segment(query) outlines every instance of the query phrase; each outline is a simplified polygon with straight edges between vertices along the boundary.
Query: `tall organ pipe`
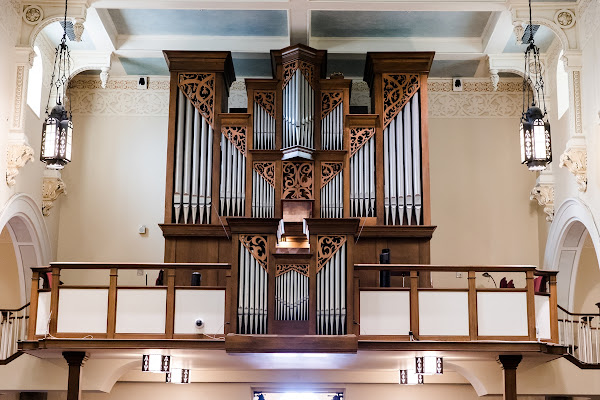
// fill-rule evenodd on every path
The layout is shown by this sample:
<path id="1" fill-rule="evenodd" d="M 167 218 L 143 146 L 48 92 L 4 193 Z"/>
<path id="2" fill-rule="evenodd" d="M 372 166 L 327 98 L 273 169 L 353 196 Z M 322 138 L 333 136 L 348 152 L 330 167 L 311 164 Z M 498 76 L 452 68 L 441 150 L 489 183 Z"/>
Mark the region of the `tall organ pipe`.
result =
<path id="1" fill-rule="evenodd" d="M 254 105 L 254 136 L 253 143 L 254 149 L 258 149 L 262 150 L 267 149 L 275 149 L 275 119 L 263 108 L 255 102 Z"/>
<path id="2" fill-rule="evenodd" d="M 260 264 L 244 246 L 240 242 L 238 264 L 239 268 L 238 293 L 238 323 L 237 332 L 243 334 L 266 334 L 267 330 L 267 273 Z"/>
<path id="3" fill-rule="evenodd" d="M 343 136 L 343 102 L 341 102 L 328 114 L 321 120 L 321 132 L 322 148 L 326 150 L 342 150 Z"/>
<path id="4" fill-rule="evenodd" d="M 221 138 L 221 171 L 220 194 L 220 215 L 225 216 L 244 216 L 245 189 L 245 170 L 246 158 L 229 139 L 222 135 Z"/>
<path id="5" fill-rule="evenodd" d="M 317 274 L 317 292 L 316 296 L 317 300 L 317 334 L 324 335 L 342 335 L 346 333 L 346 245 L 344 244 L 323 267 Z"/>
<path id="6" fill-rule="evenodd" d="M 308 81 L 300 71 L 296 70 L 283 90 L 283 117 L 284 121 L 283 134 L 283 144 L 284 148 L 295 146 L 302 146 L 310 148 L 314 147 L 314 96 L 314 90 Z"/>
<path id="7" fill-rule="evenodd" d="M 375 217 L 375 142 L 373 136 L 359 149 L 356 152 L 350 159 L 351 184 L 350 191 L 351 215 L 354 217 Z"/>
<path id="8" fill-rule="evenodd" d="M 340 172 L 321 189 L 321 218 L 342 218 L 343 214 L 343 172 Z"/>

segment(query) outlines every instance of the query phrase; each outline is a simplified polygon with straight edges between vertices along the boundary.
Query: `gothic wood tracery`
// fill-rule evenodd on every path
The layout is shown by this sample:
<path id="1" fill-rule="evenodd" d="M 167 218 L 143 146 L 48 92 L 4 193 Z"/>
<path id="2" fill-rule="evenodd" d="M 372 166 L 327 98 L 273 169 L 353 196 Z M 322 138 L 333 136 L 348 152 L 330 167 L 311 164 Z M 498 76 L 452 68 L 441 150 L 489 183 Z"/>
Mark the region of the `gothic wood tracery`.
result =
<path id="1" fill-rule="evenodd" d="M 384 130 L 389 124 L 398 114 L 405 105 L 417 91 L 420 86 L 419 75 L 415 74 L 383 74 L 383 101 L 384 107 L 383 126 Z"/>
<path id="2" fill-rule="evenodd" d="M 351 158 L 360 148 L 364 146 L 369 139 L 374 136 L 375 132 L 375 128 L 371 127 L 369 128 L 352 128 L 350 131 L 350 146 L 351 150 L 350 154 Z"/>
<path id="3" fill-rule="evenodd" d="M 275 162 L 254 162 L 253 168 L 259 175 L 265 179 L 270 186 L 275 187 Z"/>
<path id="4" fill-rule="evenodd" d="M 313 200 L 313 164 L 310 162 L 283 162 L 283 192 L 282 199 L 292 199 Z"/>
<path id="5" fill-rule="evenodd" d="M 253 235 L 241 235 L 239 240 L 261 266 L 267 272 L 267 239 L 265 236 Z"/>
<path id="6" fill-rule="evenodd" d="M 314 90 L 314 66 L 311 64 L 301 60 L 297 60 L 295 61 L 291 61 L 283 64 L 283 88 L 285 88 L 293 76 L 295 71 L 299 69 L 302 74 Z"/>
<path id="7" fill-rule="evenodd" d="M 277 264 L 276 267 L 276 277 L 277 277 L 286 273 L 290 271 L 295 271 L 304 276 L 309 277 L 309 265 L 307 264 Z"/>
<path id="8" fill-rule="evenodd" d="M 256 91 L 254 95 L 254 99 L 255 103 L 265 110 L 271 117 L 275 118 L 275 91 Z"/>
<path id="9" fill-rule="evenodd" d="M 207 121 L 214 129 L 214 96 L 215 74 L 211 73 L 206 74 L 196 73 L 180 73 L 178 77 L 178 86 L 179 88 L 198 111 Z"/>
<path id="10" fill-rule="evenodd" d="M 333 92 L 321 91 L 322 108 L 321 115 L 321 119 L 325 118 L 328 114 L 340 104 L 341 104 L 343 97 L 342 92 Z"/>
<path id="11" fill-rule="evenodd" d="M 318 240 L 317 249 L 318 253 L 317 266 L 317 274 L 346 242 L 346 236 L 338 235 L 332 235 L 330 236 L 318 236 Z"/>
<path id="12" fill-rule="evenodd" d="M 223 135 L 244 155 L 246 155 L 246 127 L 240 126 L 223 126 L 221 129 Z"/>
<path id="13" fill-rule="evenodd" d="M 321 189 L 325 186 L 336 176 L 342 171 L 343 167 L 343 162 L 321 162 Z"/>

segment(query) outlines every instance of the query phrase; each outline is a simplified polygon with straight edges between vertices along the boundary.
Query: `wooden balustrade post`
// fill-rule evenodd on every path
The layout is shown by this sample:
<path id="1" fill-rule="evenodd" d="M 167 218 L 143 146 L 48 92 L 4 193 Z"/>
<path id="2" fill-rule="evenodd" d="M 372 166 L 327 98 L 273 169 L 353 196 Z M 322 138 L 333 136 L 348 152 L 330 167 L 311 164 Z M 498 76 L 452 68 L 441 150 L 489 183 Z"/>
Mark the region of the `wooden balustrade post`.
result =
<path id="1" fill-rule="evenodd" d="M 27 340 L 35 340 L 35 336 L 37 320 L 38 301 L 39 287 L 39 278 L 40 276 L 38 271 L 34 269 L 32 276 L 31 290 L 30 303 L 30 309 L 27 334 Z"/>
<path id="2" fill-rule="evenodd" d="M 551 342 L 558 344 L 559 342 L 558 315 L 557 292 L 557 285 L 556 274 L 549 275 L 549 290 L 550 296 L 549 300 L 550 314 L 550 320 Z"/>
<path id="3" fill-rule="evenodd" d="M 108 303 L 107 326 L 107 338 L 111 339 L 114 338 L 116 325 L 116 318 L 117 296 L 117 292 L 118 268 L 110 268 L 110 276 L 108 296 Z"/>
<path id="4" fill-rule="evenodd" d="M 502 364 L 503 372 L 504 383 L 504 387 L 503 400 L 517 400 L 517 387 L 516 374 L 517 368 L 522 359 L 522 355 L 499 355 L 498 361 Z"/>
<path id="5" fill-rule="evenodd" d="M 81 370 L 84 363 L 87 359 L 87 356 L 85 352 L 72 352 L 63 352 L 63 356 L 68 364 L 68 377 L 67 400 L 81 400 Z"/>
<path id="6" fill-rule="evenodd" d="M 166 338 L 173 338 L 174 330 L 175 299 L 175 268 L 167 268 L 167 285 L 166 308 L 166 321 L 165 332 Z"/>
<path id="7" fill-rule="evenodd" d="M 360 281 L 358 273 L 355 270 L 353 279 L 354 301 L 353 329 L 353 333 L 357 336 L 360 336 Z"/>
<path id="8" fill-rule="evenodd" d="M 537 336 L 536 333 L 535 306 L 535 299 L 534 276 L 534 271 L 531 270 L 526 272 L 527 305 L 527 309 L 528 331 L 529 340 L 536 341 Z"/>
<path id="9" fill-rule="evenodd" d="M 233 298 L 232 287 L 232 274 L 230 269 L 226 274 L 226 281 L 225 304 L 224 327 L 224 334 L 235 333 L 231 331 L 231 311 Z"/>
<path id="10" fill-rule="evenodd" d="M 468 295 L 469 329 L 469 339 L 473 341 L 477 340 L 478 334 L 478 322 L 477 303 L 476 280 L 476 276 L 475 271 L 468 271 Z"/>
<path id="11" fill-rule="evenodd" d="M 411 331 L 414 337 L 417 338 L 419 337 L 419 315 L 418 292 L 418 272 L 413 270 L 410 273 L 410 325 Z"/>
<path id="12" fill-rule="evenodd" d="M 51 313 L 49 327 L 49 334 L 56 337 L 57 331 L 58 309 L 59 294 L 60 276 L 60 267 L 52 267 L 51 297 L 50 312 Z"/>

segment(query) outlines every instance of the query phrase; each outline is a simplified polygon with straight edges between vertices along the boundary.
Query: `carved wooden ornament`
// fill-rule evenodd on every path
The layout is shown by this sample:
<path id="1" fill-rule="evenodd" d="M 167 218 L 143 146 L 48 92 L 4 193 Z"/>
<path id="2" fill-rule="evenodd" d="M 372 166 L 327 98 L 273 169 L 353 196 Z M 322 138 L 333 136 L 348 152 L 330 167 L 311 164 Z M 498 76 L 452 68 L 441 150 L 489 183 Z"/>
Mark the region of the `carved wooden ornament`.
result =
<path id="1" fill-rule="evenodd" d="M 302 275 L 308 277 L 309 271 L 309 265 L 307 264 L 277 264 L 276 267 L 276 277 L 277 277 L 286 273 L 290 271 L 295 271 Z"/>
<path id="2" fill-rule="evenodd" d="M 253 168 L 259 175 L 265 179 L 270 186 L 275 187 L 275 162 L 253 162 Z"/>
<path id="3" fill-rule="evenodd" d="M 253 235 L 241 235 L 239 240 L 261 266 L 267 272 L 267 239 L 265 236 Z"/>
<path id="4" fill-rule="evenodd" d="M 215 75 L 211 73 L 204 74 L 202 73 L 180 73 L 178 76 L 178 86 L 179 88 L 198 111 L 214 129 L 214 95 Z"/>
<path id="5" fill-rule="evenodd" d="M 313 200 L 313 164 L 310 162 L 283 162 L 283 199 L 300 199 Z"/>
<path id="6" fill-rule="evenodd" d="M 246 155 L 246 127 L 240 126 L 223 126 L 221 129 L 223 135 L 244 155 Z"/>
<path id="7" fill-rule="evenodd" d="M 314 66 L 311 64 L 301 60 L 295 60 L 283 64 L 283 88 L 285 88 L 293 76 L 295 71 L 299 69 L 302 74 L 314 90 Z"/>
<path id="8" fill-rule="evenodd" d="M 384 98 L 383 102 L 384 106 L 383 126 L 384 130 L 394 118 L 395 118 L 405 105 L 419 89 L 420 85 L 419 75 L 415 74 L 383 74 L 383 92 Z"/>
<path id="9" fill-rule="evenodd" d="M 271 117 L 275 118 L 275 91 L 256 91 L 254 94 L 254 99 L 255 103 L 265 110 Z"/>
<path id="10" fill-rule="evenodd" d="M 346 236 L 338 235 L 333 235 L 331 236 L 318 236 L 318 241 L 317 248 L 318 252 L 317 269 L 317 274 L 346 242 Z"/>
<path id="11" fill-rule="evenodd" d="M 329 113 L 342 103 L 343 97 L 342 92 L 331 92 L 321 91 L 321 100 L 322 106 L 321 115 L 321 119 L 325 118 Z"/>
<path id="12" fill-rule="evenodd" d="M 352 128 L 350 131 L 350 150 L 351 148 L 350 156 L 352 157 L 359 149 L 365 145 L 367 141 L 373 137 L 375 133 L 375 128 L 371 127 L 372 128 Z"/>
<path id="13" fill-rule="evenodd" d="M 342 171 L 343 167 L 343 162 L 321 162 L 321 189 L 325 186 L 338 174 Z"/>

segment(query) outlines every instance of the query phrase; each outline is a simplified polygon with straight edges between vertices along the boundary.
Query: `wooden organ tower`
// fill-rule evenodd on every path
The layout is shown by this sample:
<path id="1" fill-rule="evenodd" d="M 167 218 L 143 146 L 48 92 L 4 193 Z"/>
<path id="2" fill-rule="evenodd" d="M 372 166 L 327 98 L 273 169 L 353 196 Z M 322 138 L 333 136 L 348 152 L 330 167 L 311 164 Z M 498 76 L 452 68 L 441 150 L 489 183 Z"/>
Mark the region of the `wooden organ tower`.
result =
<path id="1" fill-rule="evenodd" d="M 228 88 L 235 79 L 231 53 L 164 51 L 171 75 L 165 210 L 165 223 L 161 225 L 166 242 L 165 262 L 231 263 L 231 276 L 224 270 L 203 271 L 202 286 L 230 286 L 227 332 L 245 334 L 295 334 L 340 335 L 359 332 L 354 317 L 355 299 L 354 280 L 359 278 L 361 287 L 379 287 L 379 273 L 367 271 L 354 272 L 354 264 L 379 262 L 380 251 L 390 249 L 392 263 L 429 264 L 429 243 L 434 229 L 430 217 L 427 106 L 427 78 L 434 53 L 368 53 L 364 77 L 371 91 L 372 114 L 350 114 L 351 80 L 336 75 L 326 79 L 326 52 L 299 45 L 271 52 L 273 79 L 246 79 L 248 113 L 227 113 Z M 391 276 L 391 286 L 403 286 L 403 277 Z M 189 281 L 190 275 L 176 275 L 176 283 Z M 419 276 L 420 285 L 427 285 L 428 275 Z"/>

